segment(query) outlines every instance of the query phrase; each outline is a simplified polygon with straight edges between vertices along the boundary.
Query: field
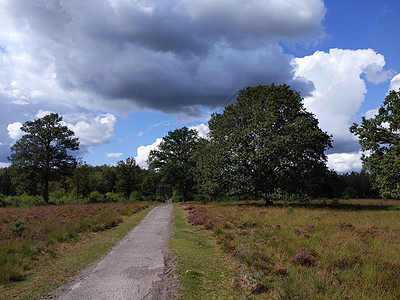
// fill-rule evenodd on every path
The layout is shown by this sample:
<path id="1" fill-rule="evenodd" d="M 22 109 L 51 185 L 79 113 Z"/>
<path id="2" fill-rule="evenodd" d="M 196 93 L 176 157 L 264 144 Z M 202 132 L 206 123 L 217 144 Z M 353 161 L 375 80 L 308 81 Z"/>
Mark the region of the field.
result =
<path id="1" fill-rule="evenodd" d="M 264 207 L 261 202 L 224 202 L 205 204 L 190 203 L 176 206 L 177 215 L 184 214 L 192 228 L 200 228 L 207 233 L 205 239 L 219 245 L 225 256 L 230 262 L 228 275 L 231 288 L 230 296 L 222 296 L 217 292 L 208 296 L 217 299 L 241 298 L 258 299 L 400 299 L 400 203 L 396 201 L 374 200 L 342 200 L 340 201 L 316 201 L 308 205 L 278 205 L 274 207 Z M 185 266 L 178 271 L 183 279 L 183 292 L 187 294 L 196 294 L 195 288 L 211 285 L 209 276 L 204 276 L 213 270 L 202 269 L 198 271 L 195 267 L 191 267 L 190 272 L 199 272 L 205 278 L 198 278 L 196 286 L 189 280 L 185 285 L 188 275 L 184 272 Z M 185 250 L 180 250 L 174 247 L 181 263 L 185 263 Z M 197 247 L 193 244 L 187 244 L 187 248 Z M 178 226 L 176 234 L 181 234 Z M 217 261 L 212 268 L 217 268 Z M 222 263 L 221 267 L 225 268 L 226 264 Z M 192 235 L 197 235 L 193 230 Z"/>
<path id="2" fill-rule="evenodd" d="M 10 299 L 14 297 L 30 299 L 34 299 L 40 295 L 44 295 L 51 289 L 64 282 L 67 276 L 71 276 L 76 270 L 96 260 L 109 251 L 110 247 L 143 218 L 153 204 L 145 202 L 136 202 L 132 203 L 110 203 L 65 205 L 32 207 L 0 208 L 0 299 Z"/>

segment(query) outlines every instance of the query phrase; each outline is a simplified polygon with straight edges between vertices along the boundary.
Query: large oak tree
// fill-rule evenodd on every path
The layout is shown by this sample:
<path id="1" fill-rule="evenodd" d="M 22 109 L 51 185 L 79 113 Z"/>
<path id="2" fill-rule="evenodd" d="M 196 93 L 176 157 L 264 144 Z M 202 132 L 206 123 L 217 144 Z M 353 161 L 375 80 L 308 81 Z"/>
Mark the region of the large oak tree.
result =
<path id="1" fill-rule="evenodd" d="M 272 204 L 268 196 L 278 188 L 289 194 L 301 194 L 312 195 L 318 193 L 323 187 L 323 179 L 327 173 L 325 150 L 331 146 L 331 137 L 319 128 L 318 121 L 313 114 L 306 111 L 299 93 L 295 92 L 285 85 L 277 86 L 273 84 L 268 86 L 247 87 L 239 92 L 236 103 L 225 107 L 223 113 L 214 113 L 209 121 L 210 135 L 209 145 L 205 142 L 203 154 L 200 159 L 198 171 L 203 180 L 203 190 L 214 189 L 230 194 L 240 194 L 251 195 L 255 197 L 265 197 L 267 204 Z"/>
<path id="2" fill-rule="evenodd" d="M 61 175 L 68 173 L 74 165 L 76 161 L 71 152 L 79 149 L 79 142 L 70 129 L 62 123 L 62 117 L 55 113 L 52 113 L 41 118 L 32 121 L 28 121 L 20 128 L 25 134 L 11 146 L 12 153 L 9 158 L 12 162 L 12 166 L 21 172 L 34 173 L 43 185 L 43 195 L 45 203 L 48 203 L 49 197 L 49 180 L 55 180 Z"/>

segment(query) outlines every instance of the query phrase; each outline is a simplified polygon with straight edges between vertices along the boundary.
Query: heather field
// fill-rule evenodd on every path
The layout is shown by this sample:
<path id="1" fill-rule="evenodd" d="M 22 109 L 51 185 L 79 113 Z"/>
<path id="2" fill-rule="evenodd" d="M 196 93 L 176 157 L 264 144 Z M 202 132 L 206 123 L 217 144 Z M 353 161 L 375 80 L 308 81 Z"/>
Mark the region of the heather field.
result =
<path id="1" fill-rule="evenodd" d="M 315 201 L 308 205 L 278 205 L 274 207 L 264 207 L 261 202 L 221 202 L 202 205 L 193 203 L 176 206 L 176 215 L 184 214 L 193 228 L 197 227 L 208 233 L 206 238 L 217 244 L 229 259 L 229 272 L 232 298 L 269 299 L 400 299 L 400 202 L 380 200 L 342 200 L 340 201 Z M 194 285 L 191 278 L 191 286 L 185 286 L 185 281 L 188 277 L 183 268 L 181 274 L 184 283 L 183 291 L 187 292 L 209 277 L 206 269 L 199 271 L 202 275 L 195 278 L 198 282 Z M 177 251 L 178 256 L 184 255 L 184 251 Z M 216 292 L 212 297 L 219 298 Z M 192 236 L 198 234 L 193 230 Z M 190 272 L 197 271 L 190 268 Z"/>
<path id="2" fill-rule="evenodd" d="M 121 203 L 80 204 L 28 207 L 0 208 L 0 299 L 12 298 L 18 294 L 13 292 L 20 290 L 28 295 L 24 298 L 33 298 L 48 291 L 51 286 L 56 286 L 75 271 L 99 258 L 107 252 L 111 246 L 143 218 L 149 207 L 154 207 L 154 204 L 145 202 Z M 120 229 L 111 230 L 118 227 Z"/>

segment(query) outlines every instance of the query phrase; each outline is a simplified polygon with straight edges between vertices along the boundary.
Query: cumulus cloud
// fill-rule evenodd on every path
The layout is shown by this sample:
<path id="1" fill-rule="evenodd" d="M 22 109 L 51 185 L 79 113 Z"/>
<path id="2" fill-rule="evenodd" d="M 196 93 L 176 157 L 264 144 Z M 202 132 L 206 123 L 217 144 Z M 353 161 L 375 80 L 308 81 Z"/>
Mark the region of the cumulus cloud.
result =
<path id="1" fill-rule="evenodd" d="M 98 116 L 88 120 L 83 120 L 79 121 L 75 124 L 66 124 L 75 134 L 79 139 L 81 145 L 92 146 L 111 142 L 110 139 L 114 134 L 114 126 L 117 120 L 113 114 L 106 114 L 100 117 Z"/>
<path id="2" fill-rule="evenodd" d="M 356 152 L 358 153 L 335 153 L 327 155 L 328 159 L 327 163 L 328 167 L 329 168 L 336 171 L 336 172 L 343 173 L 354 171 L 356 172 L 360 172 L 362 168 L 361 156 L 361 152 Z"/>
<path id="3" fill-rule="evenodd" d="M 345 152 L 349 153 L 357 151 L 360 147 L 356 138 L 349 132 L 349 128 L 353 122 L 357 120 L 356 114 L 364 100 L 365 94 L 367 92 L 365 80 L 377 82 L 387 79 L 387 75 L 392 71 L 384 71 L 385 61 L 383 56 L 371 49 L 359 50 L 353 50 L 331 49 L 328 53 L 320 51 L 316 52 L 312 55 L 301 58 L 296 58 L 293 63 L 296 67 L 296 76 L 305 78 L 313 82 L 315 89 L 310 96 L 304 98 L 305 108 L 315 114 L 319 121 L 322 129 L 332 135 L 334 140 L 334 148 L 330 151 L 338 153 Z"/>
<path id="4" fill-rule="evenodd" d="M 136 164 L 143 168 L 147 169 L 149 166 L 148 157 L 150 153 L 151 150 L 156 150 L 162 141 L 162 138 L 157 138 L 155 142 L 149 145 L 143 146 L 139 146 L 137 149 L 137 155 L 135 158 Z"/>
<path id="5" fill-rule="evenodd" d="M 219 106 L 235 91 L 249 85 L 275 83 L 288 83 L 305 93 L 310 92 L 313 86 L 306 82 L 292 78 L 291 56 L 284 53 L 279 43 L 283 41 L 294 42 L 313 41 L 323 34 L 322 22 L 326 11 L 322 0 L 248 1 L 233 0 L 209 1 L 200 0 L 132 1 L 42 1 L 22 2 L 6 0 L 0 4 L 0 19 L 2 48 L 0 70 L 1 93 L 16 103 L 30 104 L 49 99 L 69 105 L 79 105 L 87 108 L 126 113 L 134 109 L 148 108 L 170 113 L 201 114 L 200 107 L 214 108 Z"/>
<path id="6" fill-rule="evenodd" d="M 210 131 L 208 126 L 206 124 L 202 123 L 201 124 L 194 126 L 189 127 L 189 129 L 195 130 L 197 131 L 200 138 L 208 138 L 209 131 Z"/>
<path id="7" fill-rule="evenodd" d="M 398 75 L 395 75 L 392 79 L 390 83 L 390 87 L 389 90 L 393 90 L 397 92 L 398 91 L 400 90 L 400 74 L 396 74 Z"/>
<path id="8" fill-rule="evenodd" d="M 21 127 L 24 125 L 20 122 L 15 122 L 13 123 L 12 123 L 7 126 L 8 134 L 11 139 L 16 140 L 20 139 L 23 135 L 23 130 L 22 132 Z"/>
<path id="9" fill-rule="evenodd" d="M 111 158 L 117 158 L 121 157 L 123 153 L 106 153 L 106 157 Z"/>

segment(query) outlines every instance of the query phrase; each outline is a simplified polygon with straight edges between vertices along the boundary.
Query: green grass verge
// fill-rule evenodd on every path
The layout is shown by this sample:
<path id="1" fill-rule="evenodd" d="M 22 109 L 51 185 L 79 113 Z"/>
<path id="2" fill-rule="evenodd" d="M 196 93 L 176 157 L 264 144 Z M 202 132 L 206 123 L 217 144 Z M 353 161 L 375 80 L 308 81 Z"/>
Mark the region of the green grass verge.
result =
<path id="1" fill-rule="evenodd" d="M 180 293 L 184 299 L 238 299 L 238 291 L 234 291 L 232 285 L 233 275 L 229 264 L 230 258 L 220 250 L 220 248 L 211 237 L 208 232 L 201 230 L 199 227 L 188 224 L 187 220 L 188 214 L 183 210 L 182 206 L 174 204 L 174 209 L 175 221 L 174 236 L 169 242 L 169 248 L 178 258 L 178 264 L 177 273 L 180 275 L 181 287 Z"/>
<path id="2" fill-rule="evenodd" d="M 24 281 L 11 283 L 5 286 L 0 286 L 0 299 L 35 299 L 47 295 L 50 291 L 67 282 L 69 277 L 74 275 L 81 269 L 99 260 L 106 255 L 115 244 L 144 218 L 155 205 L 151 205 L 150 207 L 143 210 L 128 217 L 125 221 L 109 230 L 92 233 L 76 242 L 77 243 L 64 243 L 58 246 L 54 253 L 49 253 L 44 256 L 39 258 L 35 263 L 35 273 L 29 275 Z"/>

